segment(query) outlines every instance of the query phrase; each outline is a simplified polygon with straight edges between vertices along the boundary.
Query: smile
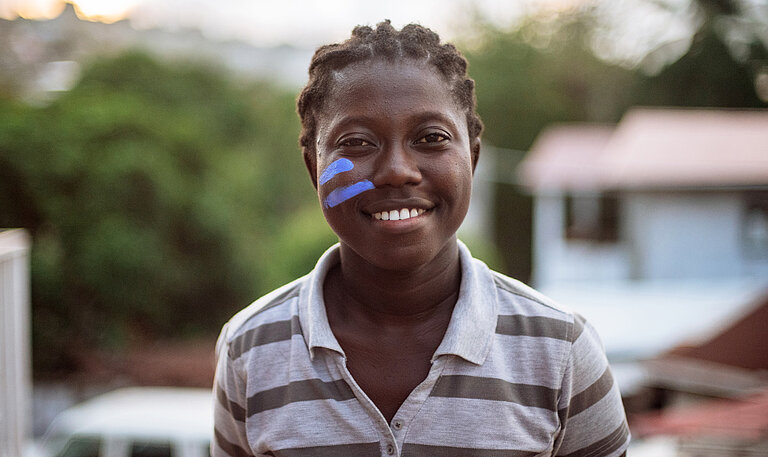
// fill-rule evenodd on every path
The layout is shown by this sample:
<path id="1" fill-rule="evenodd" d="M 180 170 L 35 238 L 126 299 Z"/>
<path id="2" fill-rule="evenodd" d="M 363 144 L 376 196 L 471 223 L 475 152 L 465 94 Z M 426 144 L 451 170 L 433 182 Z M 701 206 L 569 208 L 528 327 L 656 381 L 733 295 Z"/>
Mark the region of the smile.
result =
<path id="1" fill-rule="evenodd" d="M 424 213 L 427 210 L 420 208 L 414 208 L 410 209 L 406 208 L 403 208 L 399 210 L 393 210 L 373 213 L 373 217 L 378 220 L 402 220 L 407 219 L 418 216 Z"/>

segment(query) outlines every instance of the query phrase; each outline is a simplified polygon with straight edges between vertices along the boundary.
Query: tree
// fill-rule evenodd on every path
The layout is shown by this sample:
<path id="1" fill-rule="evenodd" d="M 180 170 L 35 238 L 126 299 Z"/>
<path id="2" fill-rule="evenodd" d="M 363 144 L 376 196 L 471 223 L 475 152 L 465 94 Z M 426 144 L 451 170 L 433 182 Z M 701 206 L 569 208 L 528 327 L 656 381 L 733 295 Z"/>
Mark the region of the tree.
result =
<path id="1" fill-rule="evenodd" d="M 317 206 L 297 147 L 298 125 L 292 94 L 264 83 L 240 84 L 218 70 L 200 63 L 171 62 L 161 63 L 140 52 L 130 52 L 113 58 L 96 60 L 85 69 L 78 85 L 46 107 L 32 107 L 10 100 L 0 101 L 0 226 L 29 228 L 34 238 L 31 256 L 34 352 L 37 371 L 75 370 L 84 348 L 121 348 L 140 338 L 179 338 L 191 335 L 214 335 L 226 319 L 277 281 L 290 280 L 271 271 L 289 273 L 311 267 L 280 256 L 272 246 L 286 223 L 307 207 Z M 330 244 L 327 232 L 305 228 L 307 235 L 300 245 L 317 255 Z"/>

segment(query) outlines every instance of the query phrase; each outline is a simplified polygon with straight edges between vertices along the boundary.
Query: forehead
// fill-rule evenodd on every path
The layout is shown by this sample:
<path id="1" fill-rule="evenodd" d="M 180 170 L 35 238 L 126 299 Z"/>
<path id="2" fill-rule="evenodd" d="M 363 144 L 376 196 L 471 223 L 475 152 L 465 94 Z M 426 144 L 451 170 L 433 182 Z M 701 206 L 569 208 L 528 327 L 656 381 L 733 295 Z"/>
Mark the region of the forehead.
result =
<path id="1" fill-rule="evenodd" d="M 368 111 L 387 113 L 394 109 L 393 104 L 400 104 L 400 109 L 404 108 L 402 101 L 407 100 L 408 109 L 419 110 L 426 112 L 441 112 L 452 115 L 463 112 L 452 93 L 450 84 L 430 65 L 423 61 L 407 60 L 390 61 L 379 59 L 373 59 L 354 63 L 334 72 L 329 92 L 317 119 L 322 123 L 349 113 L 357 108 L 363 108 Z"/>

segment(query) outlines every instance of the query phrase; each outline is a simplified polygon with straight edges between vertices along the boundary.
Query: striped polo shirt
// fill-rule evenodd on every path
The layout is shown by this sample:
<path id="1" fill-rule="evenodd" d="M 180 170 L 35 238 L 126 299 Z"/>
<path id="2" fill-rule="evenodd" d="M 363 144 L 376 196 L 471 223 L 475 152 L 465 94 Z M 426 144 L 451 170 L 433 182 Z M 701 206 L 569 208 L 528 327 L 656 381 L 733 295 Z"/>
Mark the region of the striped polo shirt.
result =
<path id="1" fill-rule="evenodd" d="M 629 433 L 617 385 L 612 376 L 598 335 L 582 318 L 517 281 L 490 270 L 459 241 L 462 275 L 459 296 L 445 335 L 434 355 L 428 377 L 412 391 L 389 424 L 351 376 L 343 352 L 329 325 L 323 299 L 323 283 L 326 273 L 339 262 L 338 244 L 325 252 L 311 273 L 259 299 L 232 318 L 224 327 L 217 345 L 215 424 L 212 456 L 339 457 L 417 456 L 453 457 L 618 456 L 628 447 Z"/>

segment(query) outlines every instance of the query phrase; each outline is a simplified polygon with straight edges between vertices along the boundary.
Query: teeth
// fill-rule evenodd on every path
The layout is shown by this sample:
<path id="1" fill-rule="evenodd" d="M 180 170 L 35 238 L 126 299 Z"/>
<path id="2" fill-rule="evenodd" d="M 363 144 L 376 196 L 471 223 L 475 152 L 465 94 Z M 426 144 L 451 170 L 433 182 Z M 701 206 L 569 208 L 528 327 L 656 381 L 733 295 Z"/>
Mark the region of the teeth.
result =
<path id="1" fill-rule="evenodd" d="M 426 210 L 419 208 L 414 208 L 410 209 L 406 208 L 403 208 L 399 210 L 393 210 L 374 213 L 373 217 L 378 220 L 394 220 L 392 221 L 408 219 L 412 217 L 416 217 L 424 213 Z"/>

